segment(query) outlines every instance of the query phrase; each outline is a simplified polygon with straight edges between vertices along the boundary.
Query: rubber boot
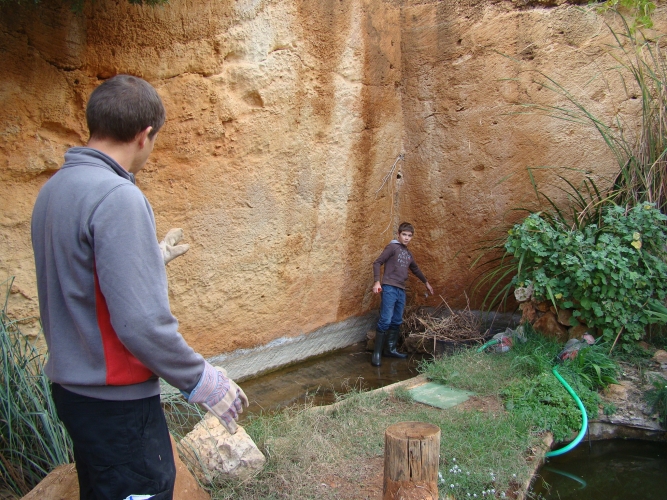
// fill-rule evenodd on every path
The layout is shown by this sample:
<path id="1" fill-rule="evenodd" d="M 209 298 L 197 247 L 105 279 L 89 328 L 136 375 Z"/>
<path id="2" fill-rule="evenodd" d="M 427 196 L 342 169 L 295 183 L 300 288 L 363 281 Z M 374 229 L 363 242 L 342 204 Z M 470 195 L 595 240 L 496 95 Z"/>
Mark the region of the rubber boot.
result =
<path id="1" fill-rule="evenodd" d="M 384 356 L 402 359 L 407 358 L 407 354 L 399 353 L 396 349 L 399 333 L 399 329 L 395 327 L 390 327 L 387 331 L 386 340 L 386 344 L 384 350 Z"/>
<path id="2" fill-rule="evenodd" d="M 374 366 L 381 366 L 381 357 L 385 341 L 386 332 L 381 330 L 376 330 L 376 333 L 373 353 L 371 363 Z"/>

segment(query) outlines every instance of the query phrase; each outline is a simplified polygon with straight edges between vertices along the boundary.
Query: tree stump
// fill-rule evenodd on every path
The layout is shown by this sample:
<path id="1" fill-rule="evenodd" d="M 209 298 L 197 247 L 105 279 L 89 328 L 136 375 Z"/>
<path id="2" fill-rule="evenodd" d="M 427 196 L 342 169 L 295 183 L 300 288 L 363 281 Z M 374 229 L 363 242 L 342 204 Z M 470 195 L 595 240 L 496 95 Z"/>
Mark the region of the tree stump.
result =
<path id="1" fill-rule="evenodd" d="M 438 426 L 421 422 L 402 422 L 387 427 L 385 434 L 385 456 L 384 471 L 383 500 L 438 500 L 438 489 L 437 485 L 441 431 Z"/>

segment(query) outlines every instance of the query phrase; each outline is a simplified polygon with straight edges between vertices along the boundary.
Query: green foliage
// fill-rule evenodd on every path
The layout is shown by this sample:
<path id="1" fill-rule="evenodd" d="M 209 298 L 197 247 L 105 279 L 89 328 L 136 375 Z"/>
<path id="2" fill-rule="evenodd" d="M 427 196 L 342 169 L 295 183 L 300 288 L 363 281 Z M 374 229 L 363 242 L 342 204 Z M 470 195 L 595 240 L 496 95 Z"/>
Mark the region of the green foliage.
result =
<path id="1" fill-rule="evenodd" d="M 549 300 L 558 308 L 574 309 L 573 317 L 592 328 L 599 329 L 607 340 L 613 340 L 622 328 L 626 340 L 642 339 L 646 325 L 661 321 L 649 313 L 648 305 L 657 299 L 663 301 L 667 295 L 667 269 L 665 247 L 667 243 L 667 217 L 650 204 L 642 204 L 628 210 L 616 205 L 608 205 L 602 208 L 600 225 L 590 223 L 580 228 L 570 228 L 559 219 L 545 217 L 538 213 L 532 214 L 510 231 L 505 248 L 518 261 L 517 272 L 512 283 L 519 286 L 533 285 L 535 298 Z"/>
<path id="2" fill-rule="evenodd" d="M 608 416 L 612 416 L 613 415 L 617 412 L 617 408 L 615 404 L 612 402 L 603 402 L 603 411 L 604 415 Z"/>
<path id="3" fill-rule="evenodd" d="M 571 372 L 574 377 L 586 388 L 593 391 L 596 391 L 604 388 L 610 384 L 617 384 L 617 379 L 620 369 L 617 363 L 608 354 L 608 345 L 604 343 L 600 343 L 580 349 L 575 358 L 564 361 L 564 369 L 560 370 L 563 373 Z"/>
<path id="4" fill-rule="evenodd" d="M 624 10 L 629 11 L 633 19 L 632 21 L 631 28 L 634 32 L 638 28 L 651 28 L 653 25 L 652 14 L 656 7 L 654 3 L 649 0 L 607 0 L 601 4 L 601 11 L 611 10 Z"/>
<path id="5" fill-rule="evenodd" d="M 518 374 L 517 370 L 512 367 L 512 357 L 496 357 L 480 355 L 473 349 L 467 349 L 456 353 L 451 356 L 444 357 L 441 361 L 424 361 L 418 369 L 430 380 L 454 387 L 474 392 L 480 396 L 497 395 L 502 389 L 502 384 L 499 384 L 499 380 L 506 381 L 514 380 Z"/>
<path id="6" fill-rule="evenodd" d="M 575 430 L 581 426 L 581 414 L 571 397 L 556 378 L 551 373 L 545 372 L 533 377 L 523 379 L 513 383 L 501 393 L 506 402 L 506 409 L 514 413 L 521 419 L 530 423 L 534 431 L 548 431 L 552 432 L 556 441 L 563 441 Z M 590 418 L 597 416 L 599 397 L 595 392 L 588 390 L 575 390 L 576 381 L 567 375 L 560 374 L 573 388 L 581 400 Z"/>
<path id="7" fill-rule="evenodd" d="M 486 352 L 479 353 L 472 349 L 424 364 L 420 369 L 428 378 L 437 380 L 457 388 L 475 390 L 480 395 L 497 394 L 504 400 L 506 409 L 519 421 L 524 422 L 533 433 L 552 431 L 556 440 L 563 440 L 579 429 L 581 424 L 581 415 L 575 402 L 551 371 L 562 345 L 535 332 L 529 324 L 524 324 L 527 342 L 515 344 L 509 352 L 501 354 Z M 566 360 L 558 371 L 581 399 L 590 418 L 596 418 L 600 399 L 596 391 L 614 382 L 619 370 L 617 363 L 607 355 L 608 345 L 601 344 L 583 348 L 573 360 Z"/>
<path id="8" fill-rule="evenodd" d="M 10 319 L 7 315 L 7 299 L 0 313 L 0 351 L 2 358 L 0 370 L 0 479 L 0 490 L 4 486 L 20 496 L 25 495 L 57 465 L 70 462 L 72 455 L 71 441 L 64 427 L 57 417 L 50 390 L 50 384 L 43 372 L 45 357 L 21 334 L 17 322 Z M 13 280 L 5 282 L 7 298 Z"/>
<path id="9" fill-rule="evenodd" d="M 512 347 L 511 358 L 511 365 L 513 370 L 524 377 L 531 377 L 550 372 L 557 355 L 562 347 L 556 340 L 537 334 L 529 324 L 523 325 L 527 333 L 529 341 L 524 344 L 518 343 Z"/>
<path id="10" fill-rule="evenodd" d="M 649 390 L 645 393 L 645 399 L 650 406 L 652 412 L 657 412 L 658 414 L 660 424 L 664 427 L 667 427 L 667 380 L 660 376 L 656 376 L 652 381 L 653 388 Z"/>

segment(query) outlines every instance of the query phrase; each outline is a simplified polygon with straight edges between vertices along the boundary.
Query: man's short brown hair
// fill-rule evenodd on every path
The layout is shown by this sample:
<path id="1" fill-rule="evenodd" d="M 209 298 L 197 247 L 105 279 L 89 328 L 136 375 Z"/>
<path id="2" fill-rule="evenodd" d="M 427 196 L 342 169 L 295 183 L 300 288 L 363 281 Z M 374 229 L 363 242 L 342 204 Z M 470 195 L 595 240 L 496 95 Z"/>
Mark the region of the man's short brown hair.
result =
<path id="1" fill-rule="evenodd" d="M 149 135 L 152 138 L 164 124 L 166 116 L 164 106 L 156 90 L 149 83 L 142 79 L 131 75 L 117 75 L 98 86 L 91 94 L 86 110 L 86 119 L 91 138 L 100 139 L 110 139 L 125 143 L 130 142 L 140 132 L 150 126 L 152 129 Z"/>
<path id="2" fill-rule="evenodd" d="M 401 233 L 405 231 L 410 232 L 414 235 L 414 228 L 411 223 L 405 222 L 403 222 L 399 225 L 397 233 L 400 235 Z"/>

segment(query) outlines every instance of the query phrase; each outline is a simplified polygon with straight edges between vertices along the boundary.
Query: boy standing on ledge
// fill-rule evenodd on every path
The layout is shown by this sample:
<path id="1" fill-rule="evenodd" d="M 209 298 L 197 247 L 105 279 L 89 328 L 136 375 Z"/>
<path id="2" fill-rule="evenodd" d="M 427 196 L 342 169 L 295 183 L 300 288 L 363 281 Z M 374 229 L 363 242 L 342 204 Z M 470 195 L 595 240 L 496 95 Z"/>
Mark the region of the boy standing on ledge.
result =
<path id="1" fill-rule="evenodd" d="M 404 222 L 399 225 L 398 232 L 398 239 L 390 242 L 373 264 L 374 282 L 373 289 L 374 293 L 382 292 L 380 314 L 377 326 L 374 351 L 371 362 L 373 366 L 381 366 L 381 354 L 388 357 L 404 358 L 408 355 L 395 351 L 406 300 L 405 289 L 405 283 L 408 277 L 408 269 L 424 283 L 429 292 L 433 295 L 433 289 L 422 272 L 417 265 L 407 246 L 413 237 L 414 229 L 410 223 Z M 381 283 L 380 278 L 380 268 L 384 264 L 384 272 Z"/>

